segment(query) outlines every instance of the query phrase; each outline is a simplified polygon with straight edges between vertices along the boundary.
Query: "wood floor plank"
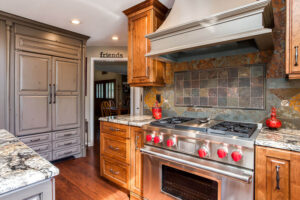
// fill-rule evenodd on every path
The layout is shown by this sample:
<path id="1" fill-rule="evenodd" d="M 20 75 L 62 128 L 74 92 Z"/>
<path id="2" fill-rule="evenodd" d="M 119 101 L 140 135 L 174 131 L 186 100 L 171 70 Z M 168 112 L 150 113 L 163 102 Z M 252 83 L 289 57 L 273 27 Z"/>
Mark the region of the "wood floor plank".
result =
<path id="1" fill-rule="evenodd" d="M 100 179 L 99 158 L 99 149 L 89 148 L 87 152 L 87 157 L 59 162 L 54 164 L 60 169 L 60 174 L 57 178 L 56 185 L 56 200 L 93 200 L 128 200 L 128 194 L 123 190 L 117 187 L 113 184 L 101 178 Z M 65 197 L 67 193 L 68 197 Z"/>

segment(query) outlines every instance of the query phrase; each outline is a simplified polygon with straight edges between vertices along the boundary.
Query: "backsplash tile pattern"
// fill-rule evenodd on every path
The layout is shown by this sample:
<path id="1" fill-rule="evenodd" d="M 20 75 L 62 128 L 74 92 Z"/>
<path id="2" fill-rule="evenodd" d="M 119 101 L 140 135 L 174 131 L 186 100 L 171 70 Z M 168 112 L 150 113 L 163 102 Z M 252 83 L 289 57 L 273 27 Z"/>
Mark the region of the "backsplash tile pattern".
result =
<path id="1" fill-rule="evenodd" d="M 228 108 L 253 109 L 265 109 L 265 65 L 246 65 L 241 67 L 224 68 L 205 70 L 175 72 L 174 76 L 175 88 L 175 106 L 182 106 L 180 107 L 189 106 L 205 107 Z"/>

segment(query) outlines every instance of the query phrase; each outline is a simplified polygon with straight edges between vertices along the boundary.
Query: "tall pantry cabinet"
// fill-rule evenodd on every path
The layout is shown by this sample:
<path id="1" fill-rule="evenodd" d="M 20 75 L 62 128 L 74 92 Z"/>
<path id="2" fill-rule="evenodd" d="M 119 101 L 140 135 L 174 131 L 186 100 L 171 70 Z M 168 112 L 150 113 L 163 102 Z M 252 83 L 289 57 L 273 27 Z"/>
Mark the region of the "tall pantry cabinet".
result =
<path id="1" fill-rule="evenodd" d="M 0 17 L 6 24 L 6 38 L 7 44 L 5 48 L 6 56 L 6 78 L 8 80 L 4 89 L 7 99 L 4 103 L 9 108 L 8 111 L 0 109 L 0 117 L 6 112 L 5 119 L 8 123 L 3 127 L 14 133 L 25 143 L 49 160 L 55 160 L 70 156 L 80 157 L 85 155 L 84 122 L 84 62 L 86 47 L 87 36 L 81 35 L 5 13 L 0 13 Z M 0 68 L 2 71 L 4 66 L 1 62 Z M 1 54 L 2 47 L 0 49 L 0 58 Z M 0 106 L 3 101 L 0 99 Z M 0 31 L 2 30 L 0 22 Z"/>

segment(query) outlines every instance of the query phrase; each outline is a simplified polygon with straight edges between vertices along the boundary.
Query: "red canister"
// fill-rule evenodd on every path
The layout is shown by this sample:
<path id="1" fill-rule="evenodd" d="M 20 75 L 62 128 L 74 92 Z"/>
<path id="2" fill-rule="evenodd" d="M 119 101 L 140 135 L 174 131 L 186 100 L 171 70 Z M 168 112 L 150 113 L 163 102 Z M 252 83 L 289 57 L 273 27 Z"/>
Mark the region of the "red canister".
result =
<path id="1" fill-rule="evenodd" d="M 158 120 L 162 118 L 162 109 L 163 108 L 159 107 L 157 100 L 156 103 L 154 107 L 152 107 L 152 114 L 154 118 Z"/>
<path id="2" fill-rule="evenodd" d="M 266 125 L 271 129 L 275 129 L 280 128 L 282 124 L 280 120 L 276 118 L 276 109 L 277 108 L 273 107 L 271 112 L 271 116 L 270 118 L 266 120 Z"/>

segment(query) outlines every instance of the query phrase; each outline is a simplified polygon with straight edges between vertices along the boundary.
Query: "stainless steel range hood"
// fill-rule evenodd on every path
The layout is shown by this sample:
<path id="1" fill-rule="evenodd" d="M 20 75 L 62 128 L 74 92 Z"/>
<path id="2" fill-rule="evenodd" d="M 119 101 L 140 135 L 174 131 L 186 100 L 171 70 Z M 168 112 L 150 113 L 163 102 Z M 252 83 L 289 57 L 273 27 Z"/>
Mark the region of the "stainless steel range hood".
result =
<path id="1" fill-rule="evenodd" d="M 155 57 L 161 60 L 179 62 L 191 60 L 225 56 L 255 52 L 262 50 L 273 49 L 272 33 L 273 21 L 273 13 L 271 4 L 271 0 L 180 0 L 176 0 L 169 15 L 165 21 L 157 31 L 146 36 L 151 42 L 151 51 L 146 56 L 151 57 Z"/>

